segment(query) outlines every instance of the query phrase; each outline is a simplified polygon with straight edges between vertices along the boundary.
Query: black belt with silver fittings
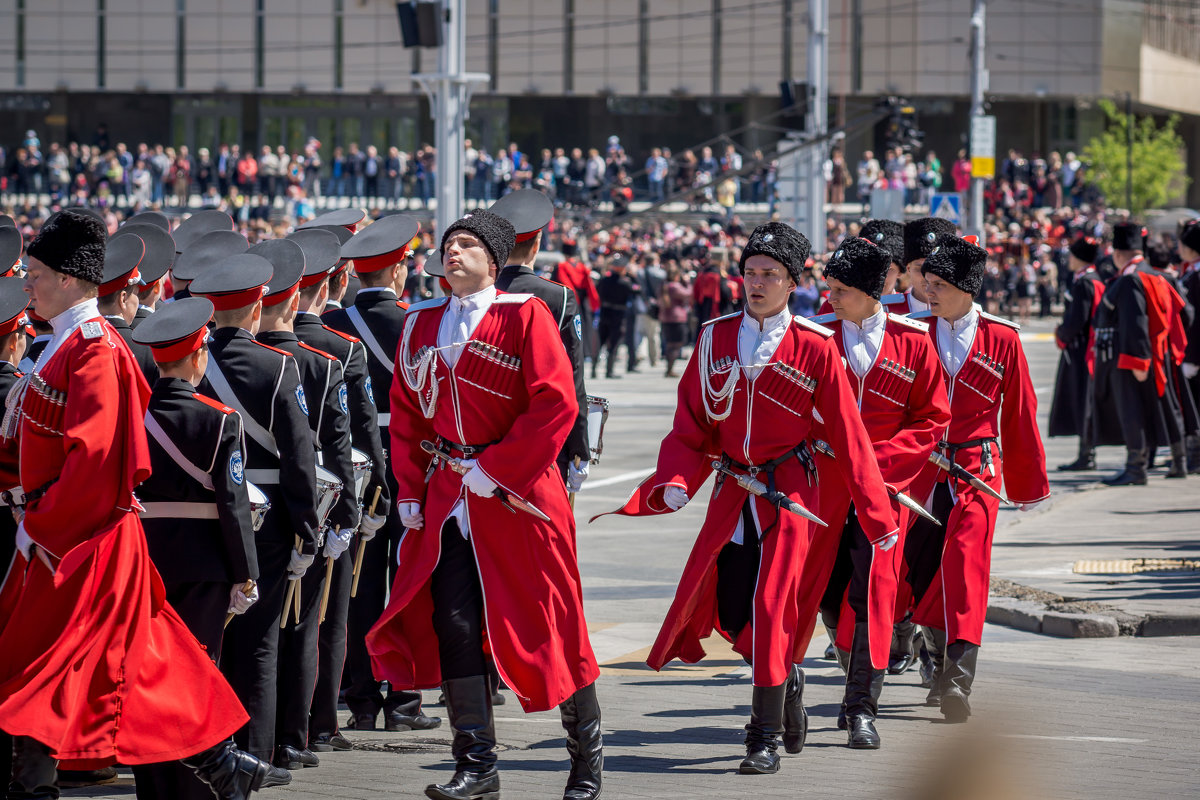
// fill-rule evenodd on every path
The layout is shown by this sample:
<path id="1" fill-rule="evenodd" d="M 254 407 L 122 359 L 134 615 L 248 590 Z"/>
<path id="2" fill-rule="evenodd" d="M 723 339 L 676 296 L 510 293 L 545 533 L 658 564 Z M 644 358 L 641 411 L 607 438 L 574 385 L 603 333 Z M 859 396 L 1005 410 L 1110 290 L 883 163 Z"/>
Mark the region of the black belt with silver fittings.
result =
<path id="1" fill-rule="evenodd" d="M 960 451 L 976 447 L 980 447 L 982 451 L 981 462 L 981 470 L 986 470 L 995 475 L 991 445 L 997 444 L 997 451 L 1002 457 L 1002 452 L 998 445 L 997 437 L 986 437 L 957 443 L 939 442 L 936 447 L 945 452 L 951 464 L 955 463 L 956 454 Z"/>
<path id="2" fill-rule="evenodd" d="M 766 484 L 769 490 L 777 491 L 774 474 L 777 467 L 796 457 L 805 468 L 810 487 L 817 472 L 815 462 L 805 442 L 802 442 L 778 457 L 758 465 L 752 465 L 744 464 L 734 459 L 726 453 L 722 453 L 722 461 L 725 466 L 735 468 L 744 472 L 753 478 L 757 478 L 760 473 L 765 473 L 767 477 Z M 722 484 L 725 476 L 722 474 L 717 477 L 717 489 Z"/>
<path id="3" fill-rule="evenodd" d="M 26 492 L 19 486 L 0 492 L 0 501 L 11 508 L 22 508 L 44 497 L 57 480 L 56 477 L 35 489 Z"/>

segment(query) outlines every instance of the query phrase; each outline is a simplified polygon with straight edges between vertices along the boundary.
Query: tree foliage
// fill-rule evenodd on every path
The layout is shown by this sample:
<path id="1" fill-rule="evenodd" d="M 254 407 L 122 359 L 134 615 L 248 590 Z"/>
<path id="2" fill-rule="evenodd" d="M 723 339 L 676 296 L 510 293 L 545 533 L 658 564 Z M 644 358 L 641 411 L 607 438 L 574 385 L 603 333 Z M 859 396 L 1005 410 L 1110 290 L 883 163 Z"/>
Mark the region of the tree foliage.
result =
<path id="1" fill-rule="evenodd" d="M 1186 175 L 1183 141 L 1176 129 L 1179 121 L 1178 115 L 1171 115 L 1161 127 L 1149 116 L 1138 118 L 1120 111 L 1111 100 L 1104 99 L 1098 102 L 1107 119 L 1106 130 L 1091 140 L 1084 150 L 1085 157 L 1091 165 L 1090 175 L 1110 206 L 1125 206 L 1128 174 L 1127 133 L 1132 123 L 1132 185 L 1130 211 L 1135 215 L 1167 203 L 1169 199 L 1182 193 L 1192 180 Z"/>

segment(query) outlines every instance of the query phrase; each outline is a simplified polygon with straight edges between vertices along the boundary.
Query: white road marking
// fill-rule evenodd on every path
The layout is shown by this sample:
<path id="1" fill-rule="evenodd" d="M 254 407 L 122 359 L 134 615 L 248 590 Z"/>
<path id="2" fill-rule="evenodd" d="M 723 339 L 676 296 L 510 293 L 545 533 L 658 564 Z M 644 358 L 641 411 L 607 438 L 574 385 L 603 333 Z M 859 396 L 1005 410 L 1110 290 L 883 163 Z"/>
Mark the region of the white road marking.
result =
<path id="1" fill-rule="evenodd" d="M 1057 736 L 1022 734 L 1000 734 L 1004 738 L 1055 741 L 1088 742 L 1107 743 L 1134 744 L 1145 743 L 1149 740 L 1143 739 L 1124 738 L 1116 737 L 1078 736 Z"/>
<path id="2" fill-rule="evenodd" d="M 642 469 L 618 474 L 607 478 L 596 480 L 586 480 L 581 490 L 586 491 L 626 482 L 634 480 L 639 481 L 654 473 L 654 468 L 645 468 Z"/>

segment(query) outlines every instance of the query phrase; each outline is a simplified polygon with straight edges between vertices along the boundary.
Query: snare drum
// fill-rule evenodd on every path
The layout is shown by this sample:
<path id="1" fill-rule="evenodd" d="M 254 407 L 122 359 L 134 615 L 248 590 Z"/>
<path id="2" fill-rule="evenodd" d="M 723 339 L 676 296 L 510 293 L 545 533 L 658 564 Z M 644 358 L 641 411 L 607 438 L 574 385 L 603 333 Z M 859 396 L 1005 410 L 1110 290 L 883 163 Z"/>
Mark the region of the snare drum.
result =
<path id="1" fill-rule="evenodd" d="M 588 405 L 587 421 L 589 450 L 591 454 L 591 463 L 596 465 L 603 450 L 603 437 L 604 429 L 609 413 L 609 401 L 604 398 L 590 395 L 587 397 Z"/>
<path id="2" fill-rule="evenodd" d="M 251 512 L 252 526 L 253 530 L 257 532 L 260 529 L 271 506 L 265 494 L 254 484 L 247 481 L 246 485 Z"/>
<path id="3" fill-rule="evenodd" d="M 342 482 L 332 473 L 323 467 L 317 465 L 316 470 L 317 512 L 319 527 L 323 527 L 329 514 L 340 495 L 343 488 Z"/>
<path id="4" fill-rule="evenodd" d="M 352 448 L 351 451 L 355 489 L 355 495 L 360 505 L 364 498 L 367 485 L 373 466 L 373 462 L 367 455 L 358 449 Z"/>

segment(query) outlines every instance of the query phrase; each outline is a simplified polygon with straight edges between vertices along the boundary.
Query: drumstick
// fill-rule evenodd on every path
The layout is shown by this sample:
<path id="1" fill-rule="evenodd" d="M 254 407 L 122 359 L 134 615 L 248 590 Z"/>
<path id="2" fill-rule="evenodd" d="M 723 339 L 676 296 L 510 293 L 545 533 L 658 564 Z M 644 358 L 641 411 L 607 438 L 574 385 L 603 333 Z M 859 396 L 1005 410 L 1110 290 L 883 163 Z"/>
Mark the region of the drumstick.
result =
<path id="1" fill-rule="evenodd" d="M 323 624 L 325 618 L 329 600 L 334 564 L 334 558 L 327 555 L 325 567 L 325 583 L 323 588 L 319 614 L 319 624 Z M 332 535 L 337 535 L 340 531 L 340 525 L 335 527 L 334 531 Z"/>
<path id="2" fill-rule="evenodd" d="M 360 535 L 359 544 L 356 551 L 351 592 L 351 598 L 356 597 L 360 579 L 366 543 L 362 540 Z M 382 486 L 378 485 L 375 490 L 368 514 L 370 516 L 374 516 L 377 504 L 381 494 Z"/>
<path id="3" fill-rule="evenodd" d="M 284 601 L 283 610 L 280 626 L 281 629 L 285 628 L 287 623 L 288 618 L 298 598 L 298 585 L 299 579 L 288 581 L 288 586 Z M 294 545 L 295 552 L 299 552 L 302 546 L 300 537 L 296 534 Z M 297 622 L 299 616 L 297 612 Z"/>
<path id="4" fill-rule="evenodd" d="M 242 587 L 242 592 L 247 595 L 254 589 L 254 581 L 248 579 Z M 225 620 L 224 627 L 227 627 L 236 615 L 234 612 L 228 612 Z"/>
<path id="5" fill-rule="evenodd" d="M 574 511 L 575 503 L 575 498 L 576 492 L 569 492 L 569 504 L 572 511 Z M 578 470 L 582 459 L 578 456 L 574 456 L 574 467 Z"/>

